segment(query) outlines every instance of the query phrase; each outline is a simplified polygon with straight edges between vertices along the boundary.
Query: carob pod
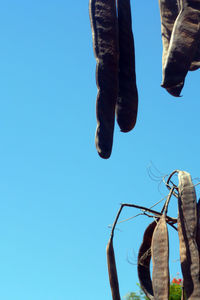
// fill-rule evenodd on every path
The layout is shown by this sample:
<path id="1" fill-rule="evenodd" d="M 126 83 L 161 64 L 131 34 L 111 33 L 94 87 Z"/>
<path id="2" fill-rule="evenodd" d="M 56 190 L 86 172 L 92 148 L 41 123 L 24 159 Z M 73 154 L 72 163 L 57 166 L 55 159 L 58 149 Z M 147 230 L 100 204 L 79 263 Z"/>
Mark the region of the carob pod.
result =
<path id="1" fill-rule="evenodd" d="M 179 181 L 178 190 L 179 194 L 178 201 L 178 229 L 180 248 L 180 253 L 181 267 L 183 276 L 185 292 L 188 300 L 195 300 L 200 299 L 200 293 L 199 270 L 199 253 L 196 241 L 197 225 L 197 209 L 195 188 L 194 187 L 189 173 L 183 171 L 179 171 L 178 176 Z"/>
<path id="2" fill-rule="evenodd" d="M 150 272 L 151 249 L 152 238 L 154 230 L 156 226 L 156 222 L 154 221 L 147 227 L 144 233 L 143 240 L 139 250 L 138 257 L 138 275 L 140 283 L 140 285 L 142 289 L 146 295 L 150 300 L 154 300 L 153 290 Z"/>
<path id="3" fill-rule="evenodd" d="M 135 63 L 135 56 L 134 39 L 132 29 L 132 22 L 131 13 L 130 0 L 117 0 L 118 14 L 118 21 L 119 43 L 119 89 L 117 102 L 116 107 L 116 116 L 118 124 L 122 132 L 127 132 L 133 129 L 136 123 L 138 107 L 138 94 L 136 82 Z"/>
<path id="4" fill-rule="evenodd" d="M 159 0 L 160 13 L 161 21 L 162 45 L 163 44 L 162 66 L 163 71 L 164 69 L 165 63 L 168 51 L 171 36 L 174 24 L 177 17 L 180 11 L 181 7 L 180 0 Z M 197 70 L 200 66 L 200 42 L 198 42 L 198 46 L 196 50 L 195 55 L 190 65 L 189 70 L 192 71 Z M 167 88 L 167 91 L 174 96 L 179 96 L 182 88 L 182 85 L 178 85 L 171 88 Z"/>
<path id="5" fill-rule="evenodd" d="M 121 300 L 120 297 L 119 286 L 117 272 L 115 258 L 114 250 L 113 245 L 113 234 L 110 238 L 106 248 L 107 258 L 108 271 L 110 284 L 112 295 L 112 299 L 115 300 Z"/>
<path id="6" fill-rule="evenodd" d="M 176 89 L 176 96 L 179 96 L 184 84 L 185 78 L 194 57 L 197 47 L 198 42 L 200 35 L 200 28 L 199 24 L 200 18 L 200 9 L 199 11 L 200 4 L 199 0 L 180 0 L 180 5 L 181 9 L 179 14 L 175 21 L 171 37 L 167 56 L 164 68 L 163 77 L 163 81 L 161 86 L 167 89 Z"/>
<path id="7" fill-rule="evenodd" d="M 180 5 L 179 0 L 178 1 L 174 0 L 159 0 L 160 13 L 161 21 L 162 44 L 163 45 L 162 62 L 162 67 L 163 79 L 164 77 L 164 68 L 166 61 L 171 36 L 174 24 L 179 12 L 179 7 Z M 179 96 L 180 92 L 179 90 L 179 86 L 171 88 L 166 89 L 171 95 L 175 96 Z"/>
<path id="8" fill-rule="evenodd" d="M 197 245 L 200 253 L 200 200 L 199 198 L 197 205 L 197 226 L 196 239 Z"/>
<path id="9" fill-rule="evenodd" d="M 200 69 L 200 41 L 198 38 L 197 44 L 197 48 L 194 56 L 189 69 L 190 71 L 194 71 L 198 69 L 199 67 Z"/>
<path id="10" fill-rule="evenodd" d="M 196 237 L 196 241 L 199 253 L 199 264 L 200 262 L 200 200 L 199 198 L 197 205 L 197 228 Z M 200 270 L 199 272 L 199 280 L 200 278 Z"/>
<path id="11" fill-rule="evenodd" d="M 173 29 L 174 23 L 178 15 L 178 4 L 176 0 L 159 0 L 160 15 L 161 21 L 161 25 L 162 43 L 163 47 L 162 58 L 162 67 L 164 70 L 164 67 L 166 60 L 167 55 L 170 41 L 171 35 Z"/>
<path id="12" fill-rule="evenodd" d="M 169 283 L 170 285 L 169 276 L 169 246 L 168 233 L 166 219 L 165 215 L 163 214 L 160 218 L 153 233 L 151 251 L 152 249 L 152 262 L 153 266 L 152 277 L 152 281 L 154 297 L 155 300 L 167 300 L 169 297 Z"/>
<path id="13" fill-rule="evenodd" d="M 96 105 L 96 109 L 97 125 L 95 141 L 97 150 L 99 154 L 102 158 L 109 158 L 112 150 L 114 128 L 115 116 L 115 109 L 118 93 L 118 55 L 119 57 L 118 48 L 118 30 L 116 4 L 115 0 L 89 0 L 89 10 L 92 30 L 94 51 L 97 63 L 96 70 L 96 80 L 98 91 Z"/>

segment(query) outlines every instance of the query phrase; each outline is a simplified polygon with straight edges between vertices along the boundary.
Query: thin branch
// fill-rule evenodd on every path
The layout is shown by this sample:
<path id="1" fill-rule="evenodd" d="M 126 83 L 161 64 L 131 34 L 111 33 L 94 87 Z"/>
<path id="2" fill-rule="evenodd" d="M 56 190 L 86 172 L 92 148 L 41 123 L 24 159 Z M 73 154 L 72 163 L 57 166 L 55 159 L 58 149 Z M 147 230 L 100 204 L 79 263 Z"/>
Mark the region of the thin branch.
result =
<path id="1" fill-rule="evenodd" d="M 120 204 L 127 207 L 131 207 L 139 209 L 146 212 L 146 211 L 151 213 L 158 217 L 162 216 L 162 213 L 156 211 L 145 207 L 132 204 L 127 204 L 123 203 L 125 204 Z M 177 223 L 177 219 L 167 216 L 166 215 L 166 220 L 170 221 L 173 224 Z"/>
<path id="2" fill-rule="evenodd" d="M 170 191 L 173 186 L 177 191 L 178 188 L 172 181 L 171 179 L 174 174 L 179 172 L 177 171 L 179 170 L 176 170 L 172 172 L 169 176 L 166 182 L 166 179 L 165 181 L 166 176 L 163 177 L 163 181 L 166 186 Z M 173 190 L 173 194 L 177 199 L 178 197 L 178 193 L 174 191 Z M 170 186 L 169 181 L 172 185 L 172 187 Z"/>
<path id="3" fill-rule="evenodd" d="M 174 191 L 174 187 L 171 188 L 166 201 L 163 208 L 161 212 L 164 212 L 165 217 L 166 216 L 168 208 L 169 202 Z"/>
<path id="4" fill-rule="evenodd" d="M 114 230 L 116 225 L 121 212 L 124 206 L 123 204 L 122 204 L 118 212 L 112 227 L 111 234 L 111 239 L 113 239 L 114 234 Z"/>
<path id="5" fill-rule="evenodd" d="M 146 213 L 139 213 L 135 215 L 126 219 L 122 220 L 116 224 L 121 224 L 122 223 L 133 219 L 138 216 L 143 215 Z M 166 198 L 168 197 L 166 196 L 164 197 L 149 208 L 150 209 L 154 207 L 160 203 Z M 111 225 L 110 226 L 111 228 Z"/>
<path id="6" fill-rule="evenodd" d="M 124 222 L 128 221 L 137 217 L 138 216 L 146 214 L 144 213 L 139 213 L 135 215 L 126 219 L 120 221 L 116 224 L 120 224 Z"/>

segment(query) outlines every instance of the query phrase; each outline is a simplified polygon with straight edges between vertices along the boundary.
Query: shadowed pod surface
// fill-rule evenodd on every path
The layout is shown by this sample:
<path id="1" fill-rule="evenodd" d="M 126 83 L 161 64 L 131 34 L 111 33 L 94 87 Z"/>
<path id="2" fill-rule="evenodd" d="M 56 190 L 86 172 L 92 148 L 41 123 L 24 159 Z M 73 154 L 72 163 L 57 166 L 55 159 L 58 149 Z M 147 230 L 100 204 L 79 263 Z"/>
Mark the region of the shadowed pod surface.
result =
<path id="1" fill-rule="evenodd" d="M 153 290 L 150 272 L 151 249 L 152 238 L 154 230 L 156 226 L 156 222 L 155 221 L 151 223 L 150 223 L 146 229 L 144 233 L 143 240 L 139 250 L 138 257 L 138 274 L 140 285 L 142 289 L 146 295 L 150 300 L 153 300 L 154 298 L 153 294 Z"/>
<path id="2" fill-rule="evenodd" d="M 160 15 L 161 21 L 161 25 L 162 43 L 163 47 L 162 58 L 162 68 L 164 68 L 165 63 L 167 55 L 169 45 L 170 41 L 171 35 L 175 21 L 178 15 L 178 4 L 176 0 L 159 0 Z"/>
<path id="3" fill-rule="evenodd" d="M 133 129 L 136 123 L 138 107 L 138 95 L 136 82 L 135 63 L 135 56 L 134 39 L 132 29 L 132 20 L 131 13 L 130 0 L 117 0 L 118 16 L 119 47 L 119 90 L 117 102 L 116 107 L 116 116 L 118 124 L 122 132 L 127 132 Z"/>
<path id="4" fill-rule="evenodd" d="M 200 41 L 198 41 L 197 49 L 194 56 L 193 60 L 190 66 L 190 69 L 188 70 L 193 71 L 194 71 L 200 68 Z"/>
<path id="5" fill-rule="evenodd" d="M 170 285 L 169 278 L 169 246 L 168 233 L 165 215 L 162 215 L 157 224 L 155 229 L 153 233 L 151 251 L 152 249 L 152 262 L 153 266 L 152 277 L 152 281 L 154 297 L 155 300 L 167 300 L 169 297 L 169 283 Z"/>
<path id="6" fill-rule="evenodd" d="M 115 258 L 114 250 L 113 245 L 113 236 L 111 236 L 107 245 L 106 251 L 107 255 L 107 261 L 109 278 L 112 295 L 112 299 L 115 300 L 120 300 L 120 296 L 118 280 L 116 265 Z"/>
<path id="7" fill-rule="evenodd" d="M 177 1 L 173 0 L 159 0 L 160 13 L 161 23 L 162 43 L 163 44 L 162 63 L 162 68 L 163 78 L 164 76 L 164 68 L 169 47 L 171 35 L 175 21 L 178 15 L 179 9 L 179 4 Z M 179 96 L 180 94 L 179 87 L 173 87 L 175 88 L 171 88 L 167 89 L 169 93 L 173 95 L 174 96 Z"/>
<path id="8" fill-rule="evenodd" d="M 196 241 L 198 249 L 199 255 L 199 265 L 200 263 L 200 200 L 199 198 L 197 205 L 197 228 L 196 237 Z M 199 271 L 199 280 L 200 278 L 200 269 Z"/>
<path id="9" fill-rule="evenodd" d="M 89 0 L 89 11 L 91 23 L 93 40 L 93 45 L 97 63 L 96 70 L 96 80 L 98 91 L 96 103 L 96 109 L 97 125 L 95 142 L 98 153 L 102 158 L 109 158 L 112 150 L 114 126 L 115 120 L 115 109 L 118 93 L 118 38 L 116 4 L 115 0 Z"/>
<path id="10" fill-rule="evenodd" d="M 183 212 L 184 222 L 186 223 L 188 234 L 192 237 L 190 238 L 195 238 L 197 229 L 197 208 L 196 193 L 191 177 L 189 173 L 184 171 L 179 171 L 178 174 L 179 185 L 178 186 L 178 190 L 180 201 L 181 207 L 180 207 Z"/>
<path id="11" fill-rule="evenodd" d="M 180 254 L 181 266 L 184 282 L 184 286 L 187 299 L 194 300 L 200 299 L 200 293 L 199 270 L 199 253 L 196 241 L 197 223 L 197 214 L 196 195 L 194 187 L 189 173 L 183 171 L 179 171 L 178 175 L 179 183 L 178 189 L 179 193 L 178 204 L 178 230 L 180 250 Z"/>
<path id="12" fill-rule="evenodd" d="M 179 96 L 185 80 L 186 75 L 189 69 L 196 51 L 198 42 L 200 35 L 200 28 L 199 24 L 200 18 L 199 1 L 180 0 L 180 5 L 181 9 L 179 14 L 175 22 L 172 33 L 171 37 L 167 56 L 163 72 L 163 78 L 162 87 L 163 87 L 170 91 L 170 89 L 176 89 L 176 96 Z"/>
<path id="13" fill-rule="evenodd" d="M 197 44 L 197 48 L 191 64 L 189 69 L 190 71 L 194 71 L 198 69 L 199 67 L 200 69 L 200 38 L 198 38 Z M 200 6 L 199 2 L 195 1 L 196 2 L 192 5 L 194 5 L 194 9 L 197 9 L 200 13 Z"/>

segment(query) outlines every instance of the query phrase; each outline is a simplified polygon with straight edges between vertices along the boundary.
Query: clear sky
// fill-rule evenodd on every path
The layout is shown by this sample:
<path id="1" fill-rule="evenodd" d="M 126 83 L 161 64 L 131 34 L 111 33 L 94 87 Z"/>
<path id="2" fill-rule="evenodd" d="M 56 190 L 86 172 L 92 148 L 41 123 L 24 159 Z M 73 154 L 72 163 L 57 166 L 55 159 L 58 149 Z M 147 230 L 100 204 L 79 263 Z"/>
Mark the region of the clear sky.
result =
<path id="1" fill-rule="evenodd" d="M 95 60 L 92 47 L 92 38 L 88 10 L 88 1 L 40 0 L 1 0 L 0 11 L 0 97 L 1 101 L 0 112 L 0 299 L 7 300 L 110 300 L 111 296 L 108 280 L 105 251 L 110 232 L 108 225 L 113 222 L 120 203 L 125 202 L 143 205 L 149 207 L 168 194 L 168 190 L 160 183 L 162 175 L 169 174 L 176 168 L 190 172 L 193 178 L 200 177 L 199 160 L 199 125 L 200 101 L 199 96 L 200 78 L 199 71 L 188 74 L 182 93 L 183 97 L 178 99 L 171 96 L 161 87 L 161 59 L 162 51 L 159 10 L 157 1 L 131 1 L 136 53 L 136 67 L 139 98 L 139 107 L 137 125 L 131 133 L 121 133 L 116 123 L 112 157 L 108 160 L 104 160 L 99 157 L 94 146 L 94 137 L 96 125 L 95 106 L 96 97 L 95 68 Z M 119 276 L 121 296 L 137 289 L 137 254 L 144 230 L 151 220 L 146 217 L 139 217 L 118 226 L 115 237 L 116 258 Z M 177 234 L 170 229 L 170 272 L 172 277 L 180 271 Z M 134 209 L 125 209 L 122 218 L 130 217 L 139 212 Z M 178 209 L 174 198 L 170 207 L 170 214 L 175 217 Z M 157 181 L 148 174 L 149 165 L 154 175 L 159 177 Z"/>

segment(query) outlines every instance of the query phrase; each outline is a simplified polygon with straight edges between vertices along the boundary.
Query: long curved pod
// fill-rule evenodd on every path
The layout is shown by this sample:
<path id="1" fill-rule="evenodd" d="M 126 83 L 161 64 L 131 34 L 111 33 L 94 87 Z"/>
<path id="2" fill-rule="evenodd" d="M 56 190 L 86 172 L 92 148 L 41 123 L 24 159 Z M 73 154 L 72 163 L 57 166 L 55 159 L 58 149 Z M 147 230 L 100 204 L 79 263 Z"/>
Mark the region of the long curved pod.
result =
<path id="1" fill-rule="evenodd" d="M 132 21 L 130 0 L 117 0 L 118 16 L 118 24 L 119 46 L 119 88 L 118 97 L 116 105 L 116 116 L 118 124 L 122 132 L 127 132 L 133 129 L 136 123 L 137 118 L 138 104 L 138 94 L 136 81 L 135 62 L 135 55 L 134 38 L 132 30 Z"/>
<path id="2" fill-rule="evenodd" d="M 151 223 L 150 223 L 146 229 L 143 236 L 143 240 L 139 250 L 138 257 L 138 263 L 137 261 L 138 269 L 138 274 L 140 285 L 142 289 L 146 295 L 150 300 L 154 300 L 154 297 L 152 283 L 150 271 L 151 251 L 152 237 L 156 226 L 156 222 L 155 221 Z"/>
<path id="3" fill-rule="evenodd" d="M 179 171 L 178 176 L 179 180 L 178 193 L 179 191 L 178 206 L 178 230 L 180 249 L 180 255 L 181 265 L 184 282 L 184 286 L 187 299 L 194 300 L 200 299 L 200 286 L 199 275 L 200 271 L 199 262 L 199 253 L 197 241 L 197 234 L 198 230 L 197 215 L 197 211 L 196 194 L 195 190 L 190 174 L 184 171 Z"/>
<path id="4" fill-rule="evenodd" d="M 119 54 L 118 47 L 118 30 L 116 6 L 116 0 L 89 0 L 89 9 L 92 31 L 94 53 L 96 58 L 97 65 L 96 66 L 96 80 L 98 91 L 96 103 L 96 112 L 97 124 L 95 142 L 98 153 L 102 158 L 109 158 L 112 150 L 114 129 L 115 117 L 115 108 L 118 95 L 118 58 Z"/>
<path id="5" fill-rule="evenodd" d="M 169 275 L 169 247 L 168 232 L 167 228 L 166 217 L 164 213 L 160 218 L 153 233 L 151 250 L 152 248 L 152 263 L 153 267 L 152 276 L 152 281 L 154 297 L 155 300 L 165 300 L 169 299 L 169 288 L 170 284 Z"/>
<path id="6" fill-rule="evenodd" d="M 198 0 L 180 0 L 180 11 L 176 20 L 174 24 L 167 55 L 163 71 L 163 80 L 161 86 L 165 88 L 170 91 L 170 89 L 175 89 L 178 97 L 184 84 L 185 78 L 190 67 L 196 52 L 197 51 L 198 41 L 200 38 L 200 4 Z"/>

